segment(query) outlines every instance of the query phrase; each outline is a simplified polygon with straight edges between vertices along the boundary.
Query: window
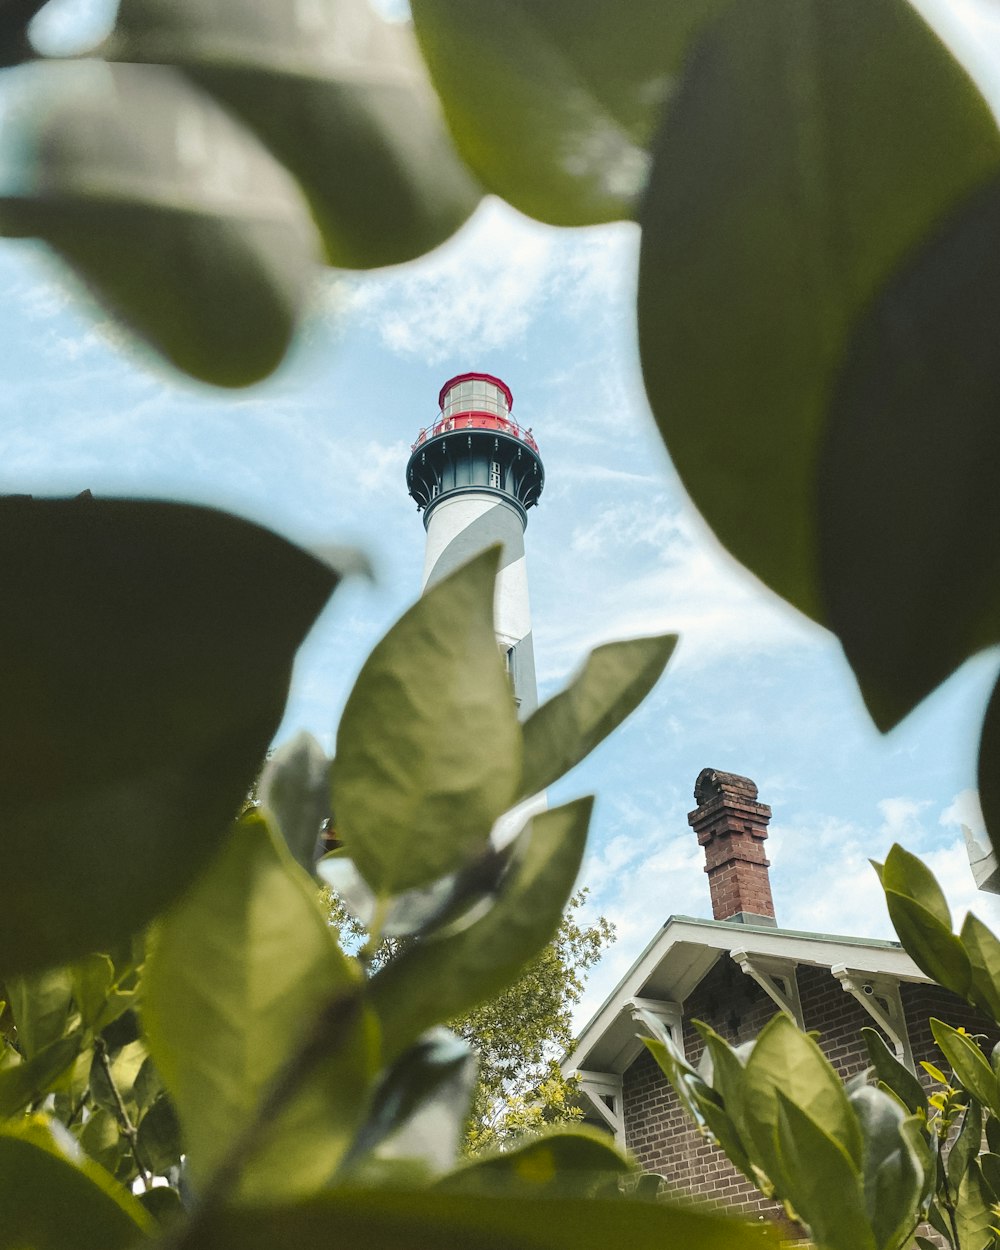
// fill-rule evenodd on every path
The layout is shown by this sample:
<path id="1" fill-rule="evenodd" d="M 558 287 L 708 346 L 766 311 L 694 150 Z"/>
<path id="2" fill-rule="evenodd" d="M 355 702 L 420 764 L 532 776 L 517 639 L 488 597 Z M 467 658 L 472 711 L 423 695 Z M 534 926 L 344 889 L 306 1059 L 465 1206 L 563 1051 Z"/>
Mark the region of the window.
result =
<path id="1" fill-rule="evenodd" d="M 491 460 L 489 476 L 489 486 L 500 490 L 502 484 L 501 479 L 501 467 L 499 462 Z"/>

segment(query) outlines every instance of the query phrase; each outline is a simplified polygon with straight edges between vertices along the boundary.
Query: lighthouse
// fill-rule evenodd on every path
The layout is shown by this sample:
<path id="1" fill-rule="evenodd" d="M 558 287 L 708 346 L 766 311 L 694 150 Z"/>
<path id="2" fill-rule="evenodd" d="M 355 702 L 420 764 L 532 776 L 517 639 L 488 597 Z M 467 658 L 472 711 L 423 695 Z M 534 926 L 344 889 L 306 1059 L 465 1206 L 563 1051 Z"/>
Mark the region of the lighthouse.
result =
<path id="1" fill-rule="evenodd" d="M 522 720 L 537 707 L 537 689 L 531 629 L 524 538 L 528 509 L 537 504 L 545 481 L 538 446 L 530 431 L 521 428 L 512 416 L 513 398 L 509 387 L 495 375 L 473 372 L 454 376 L 441 387 L 437 418 L 417 434 L 406 469 L 407 488 L 422 513 L 427 536 L 422 589 L 429 587 L 493 543 L 502 547 L 494 601 L 494 622 L 497 641 L 509 673 Z"/>

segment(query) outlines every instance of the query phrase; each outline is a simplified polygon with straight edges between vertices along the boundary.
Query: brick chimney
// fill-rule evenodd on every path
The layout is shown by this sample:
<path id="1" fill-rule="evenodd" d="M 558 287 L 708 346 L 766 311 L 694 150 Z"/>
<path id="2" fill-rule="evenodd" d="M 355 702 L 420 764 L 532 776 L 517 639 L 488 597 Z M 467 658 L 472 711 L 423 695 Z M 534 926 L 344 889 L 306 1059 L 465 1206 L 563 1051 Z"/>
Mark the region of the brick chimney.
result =
<path id="1" fill-rule="evenodd" d="M 736 923 L 776 925 L 768 873 L 769 862 L 764 853 L 763 846 L 772 812 L 769 806 L 757 802 L 757 785 L 749 778 L 706 768 L 698 776 L 693 794 L 698 807 L 687 816 L 704 850 L 714 918 Z"/>

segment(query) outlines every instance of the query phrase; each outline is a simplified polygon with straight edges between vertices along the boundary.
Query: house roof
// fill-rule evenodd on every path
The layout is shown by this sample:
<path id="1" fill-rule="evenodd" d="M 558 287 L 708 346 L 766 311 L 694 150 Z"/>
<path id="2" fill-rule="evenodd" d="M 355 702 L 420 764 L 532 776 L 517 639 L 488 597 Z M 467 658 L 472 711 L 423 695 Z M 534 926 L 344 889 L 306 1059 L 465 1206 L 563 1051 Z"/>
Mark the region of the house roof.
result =
<path id="1" fill-rule="evenodd" d="M 763 959 L 830 968 L 842 965 L 862 975 L 890 977 L 898 981 L 930 982 L 897 942 L 817 933 L 734 922 L 671 916 L 583 1029 L 577 1044 L 561 1065 L 566 1072 L 577 1070 L 622 1073 L 641 1051 L 632 1005 L 634 998 L 682 1004 L 721 957 L 738 952 Z"/>

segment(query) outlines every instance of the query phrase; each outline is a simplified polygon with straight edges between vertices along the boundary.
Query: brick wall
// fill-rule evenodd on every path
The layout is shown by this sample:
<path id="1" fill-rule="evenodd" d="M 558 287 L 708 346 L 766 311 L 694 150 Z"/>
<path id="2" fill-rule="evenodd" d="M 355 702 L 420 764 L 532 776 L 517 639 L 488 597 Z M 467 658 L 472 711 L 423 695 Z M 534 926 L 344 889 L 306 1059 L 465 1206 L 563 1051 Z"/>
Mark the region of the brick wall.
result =
<path id="1" fill-rule="evenodd" d="M 664 1175 L 668 1189 L 752 1218 L 784 1220 L 781 1205 L 766 1200 L 693 1125 L 650 1054 L 644 1050 L 623 1075 L 626 1144 L 644 1169 Z M 724 954 L 685 1003 L 684 1041 L 688 1062 L 696 1063 L 704 1047 L 690 1020 L 702 1019 L 734 1046 L 753 1039 L 778 1009 L 765 991 Z M 869 1061 L 860 1029 L 876 1025 L 860 1003 L 844 991 L 828 969 L 799 966 L 796 972 L 805 1028 L 818 1032 L 821 1049 L 845 1079 L 864 1069 Z M 931 1015 L 988 1035 L 986 1053 L 997 1039 L 997 1030 L 960 1000 L 940 987 L 902 984 L 901 996 L 914 1056 L 942 1066 L 946 1063 L 935 1045 L 927 1021 Z"/>

